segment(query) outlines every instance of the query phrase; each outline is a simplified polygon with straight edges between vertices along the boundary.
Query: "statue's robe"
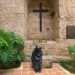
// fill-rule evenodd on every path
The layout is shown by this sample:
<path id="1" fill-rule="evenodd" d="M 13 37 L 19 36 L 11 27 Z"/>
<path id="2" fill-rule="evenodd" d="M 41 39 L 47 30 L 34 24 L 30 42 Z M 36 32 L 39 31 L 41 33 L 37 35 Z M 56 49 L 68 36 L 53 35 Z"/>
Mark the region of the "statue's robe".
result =
<path id="1" fill-rule="evenodd" d="M 33 68 L 35 72 L 41 72 L 42 66 L 42 56 L 43 54 L 41 48 L 36 47 L 32 53 L 31 59 L 32 61 L 32 68 Z"/>

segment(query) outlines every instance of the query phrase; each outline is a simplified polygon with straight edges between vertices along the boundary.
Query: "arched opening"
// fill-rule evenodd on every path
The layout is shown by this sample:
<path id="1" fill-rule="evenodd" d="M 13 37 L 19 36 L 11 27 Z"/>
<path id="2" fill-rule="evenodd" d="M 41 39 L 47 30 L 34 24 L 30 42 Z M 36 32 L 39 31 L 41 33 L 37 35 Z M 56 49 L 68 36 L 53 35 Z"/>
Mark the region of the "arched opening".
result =
<path id="1" fill-rule="evenodd" d="M 40 40 L 40 39 L 43 40 L 56 40 L 58 37 L 58 27 L 59 29 L 58 24 L 58 2 L 54 2 L 54 0 L 37 0 L 39 1 L 33 0 L 29 0 L 28 3 L 28 26 L 27 24 L 28 34 L 27 32 L 28 36 L 27 34 L 28 39 L 35 40 L 35 39 Z M 33 12 L 35 9 L 36 11 L 40 9 L 40 2 L 42 5 L 42 10 L 39 11 L 39 12 Z M 42 23 L 41 21 L 42 24 L 41 25 L 41 32 L 40 29 L 40 19 L 41 19 Z M 40 18 L 40 13 L 40 11 L 44 10 L 45 11 L 41 12 L 41 13 L 42 18 Z M 43 9 L 49 10 L 47 12 L 43 12 L 46 11 Z"/>

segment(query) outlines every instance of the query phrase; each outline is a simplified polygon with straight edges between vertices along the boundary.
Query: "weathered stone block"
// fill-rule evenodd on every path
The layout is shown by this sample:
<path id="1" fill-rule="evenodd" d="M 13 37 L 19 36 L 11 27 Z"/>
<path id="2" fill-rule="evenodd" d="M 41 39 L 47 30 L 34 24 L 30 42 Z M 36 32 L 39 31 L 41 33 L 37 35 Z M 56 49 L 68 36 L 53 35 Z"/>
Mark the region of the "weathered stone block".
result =
<path id="1" fill-rule="evenodd" d="M 6 13 L 4 12 L 8 13 L 12 12 L 10 13 L 16 13 L 14 12 L 19 13 L 24 13 L 24 0 L 10 0 L 4 1 L 6 0 L 0 0 L 0 8 L 1 12 L 2 12 Z"/>
<path id="2" fill-rule="evenodd" d="M 24 18 L 24 14 L 9 14 L 5 13 L 7 14 L 3 13 L 5 14 L 0 13 L 0 25 L 1 25 L 5 28 L 11 31 L 14 31 L 18 33 L 19 34 L 24 35 L 25 26 L 24 23 L 25 23 Z"/>

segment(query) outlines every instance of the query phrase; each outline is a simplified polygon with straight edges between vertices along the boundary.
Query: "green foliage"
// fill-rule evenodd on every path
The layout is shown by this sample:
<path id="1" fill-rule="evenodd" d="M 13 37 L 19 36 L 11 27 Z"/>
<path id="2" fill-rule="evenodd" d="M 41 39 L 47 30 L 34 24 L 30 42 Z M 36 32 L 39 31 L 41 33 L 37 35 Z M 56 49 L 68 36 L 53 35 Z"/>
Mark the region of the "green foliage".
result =
<path id="1" fill-rule="evenodd" d="M 12 68 L 19 67 L 21 63 L 24 59 L 24 51 L 23 53 L 24 46 L 24 42 L 22 38 L 23 37 L 21 37 L 15 33 L 13 32 L 7 32 L 3 30 L 0 30 L 0 68 L 7 69 Z"/>
<path id="2" fill-rule="evenodd" d="M 75 44 L 74 46 L 70 46 L 68 47 L 69 53 L 73 60 L 75 60 Z"/>
<path id="3" fill-rule="evenodd" d="M 75 61 L 71 60 L 64 60 L 59 62 L 61 66 L 62 66 L 66 69 L 72 73 L 75 73 Z"/>
<path id="4" fill-rule="evenodd" d="M 60 61 L 60 65 L 61 65 L 66 69 L 73 73 L 75 73 L 75 45 L 71 46 L 68 47 L 69 53 L 72 59 L 70 60 L 64 60 Z"/>

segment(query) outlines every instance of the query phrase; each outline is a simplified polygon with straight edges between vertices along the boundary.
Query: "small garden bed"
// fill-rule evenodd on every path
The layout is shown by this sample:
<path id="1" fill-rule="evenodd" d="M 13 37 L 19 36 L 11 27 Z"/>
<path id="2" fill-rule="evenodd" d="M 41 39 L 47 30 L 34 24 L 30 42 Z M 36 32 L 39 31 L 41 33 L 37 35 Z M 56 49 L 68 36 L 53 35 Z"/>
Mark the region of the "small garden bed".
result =
<path id="1" fill-rule="evenodd" d="M 71 60 L 62 60 L 64 61 L 60 61 L 59 63 L 63 68 L 64 66 L 64 70 L 65 69 L 72 73 L 75 73 L 75 61 Z"/>
<path id="2" fill-rule="evenodd" d="M 72 60 L 63 60 L 59 62 L 61 66 L 62 66 L 67 70 L 72 73 L 75 73 L 75 45 L 71 46 L 69 46 L 68 49 L 71 59 Z"/>

